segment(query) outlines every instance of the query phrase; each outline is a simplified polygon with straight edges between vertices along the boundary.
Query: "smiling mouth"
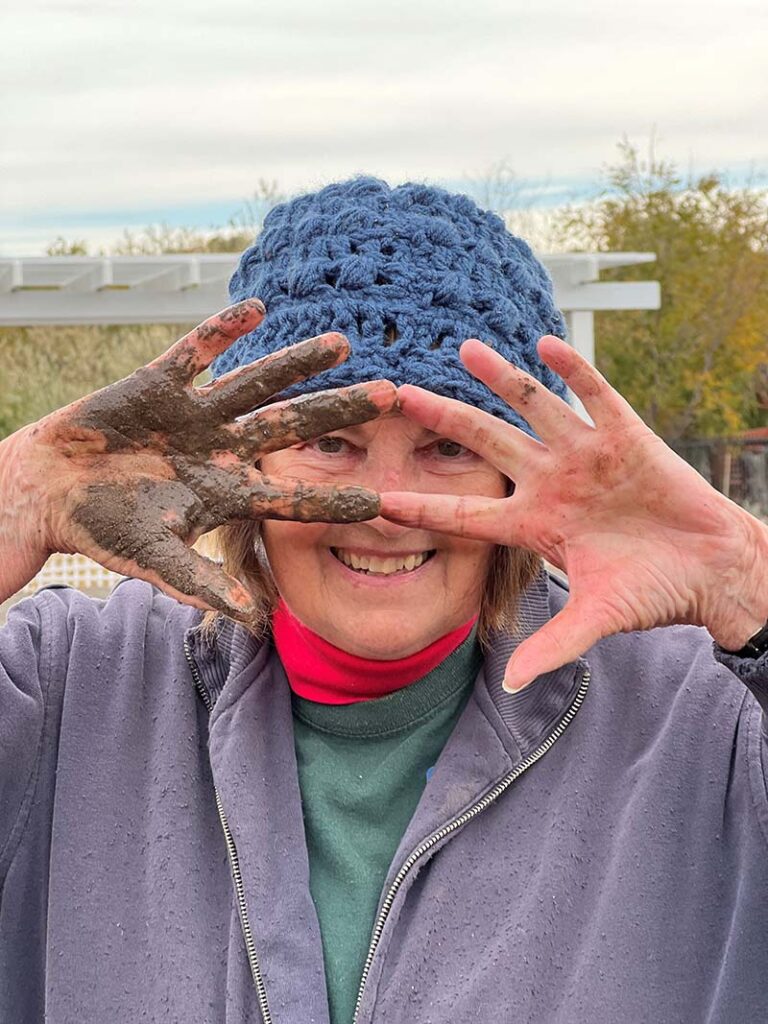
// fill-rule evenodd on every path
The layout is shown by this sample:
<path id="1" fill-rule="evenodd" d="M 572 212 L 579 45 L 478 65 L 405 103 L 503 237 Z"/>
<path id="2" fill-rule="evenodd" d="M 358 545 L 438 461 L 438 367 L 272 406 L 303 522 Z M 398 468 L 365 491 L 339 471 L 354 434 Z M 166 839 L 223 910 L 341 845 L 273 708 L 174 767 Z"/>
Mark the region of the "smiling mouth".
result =
<path id="1" fill-rule="evenodd" d="M 331 547 L 330 550 L 334 557 L 351 570 L 362 575 L 386 576 L 411 572 L 418 568 L 433 557 L 436 553 L 435 549 L 413 554 L 382 557 L 358 555 L 349 550 Z"/>

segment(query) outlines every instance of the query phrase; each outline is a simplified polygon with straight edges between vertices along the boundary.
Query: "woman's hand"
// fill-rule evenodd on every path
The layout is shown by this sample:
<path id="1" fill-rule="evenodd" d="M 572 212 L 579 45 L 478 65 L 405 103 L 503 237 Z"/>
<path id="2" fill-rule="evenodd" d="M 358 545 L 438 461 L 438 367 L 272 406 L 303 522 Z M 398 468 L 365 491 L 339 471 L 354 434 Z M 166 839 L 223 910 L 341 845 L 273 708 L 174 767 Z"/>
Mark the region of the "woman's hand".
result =
<path id="1" fill-rule="evenodd" d="M 252 411 L 289 386 L 335 365 L 347 358 L 349 343 L 340 334 L 326 334 L 275 353 L 198 388 L 193 380 L 237 338 L 257 327 L 265 312 L 258 300 L 248 300 L 212 316 L 157 359 L 126 378 L 51 414 L 3 442 L 5 457 L 0 449 L 0 548 L 8 554 L 0 578 L 0 599 L 26 582 L 51 552 L 84 553 L 111 570 L 148 580 L 178 600 L 243 618 L 252 610 L 252 598 L 242 584 L 189 546 L 202 534 L 228 521 L 256 518 L 276 518 L 344 522 L 373 518 L 380 511 L 377 495 L 361 488 L 307 486 L 297 480 L 265 478 L 254 466 L 262 455 L 336 429 L 370 420 L 393 407 L 397 395 L 391 382 L 376 381 L 281 402 Z"/>
<path id="2" fill-rule="evenodd" d="M 594 368 L 563 341 L 549 335 L 538 342 L 541 359 L 560 375 L 583 403 L 595 425 L 588 425 L 565 402 L 479 341 L 467 341 L 460 352 L 467 368 L 522 415 L 542 440 L 538 440 L 480 410 L 408 385 L 398 389 L 401 409 L 412 420 L 475 451 L 515 482 L 514 494 L 504 500 L 399 493 L 382 493 L 382 515 L 397 523 L 532 549 L 569 574 L 570 596 L 565 608 L 517 649 L 507 668 L 505 687 L 516 691 L 539 675 L 577 658 L 599 639 L 610 634 L 684 622 L 704 625 L 725 649 L 739 649 L 768 619 L 768 528 L 708 485 L 703 478 L 665 445 Z"/>

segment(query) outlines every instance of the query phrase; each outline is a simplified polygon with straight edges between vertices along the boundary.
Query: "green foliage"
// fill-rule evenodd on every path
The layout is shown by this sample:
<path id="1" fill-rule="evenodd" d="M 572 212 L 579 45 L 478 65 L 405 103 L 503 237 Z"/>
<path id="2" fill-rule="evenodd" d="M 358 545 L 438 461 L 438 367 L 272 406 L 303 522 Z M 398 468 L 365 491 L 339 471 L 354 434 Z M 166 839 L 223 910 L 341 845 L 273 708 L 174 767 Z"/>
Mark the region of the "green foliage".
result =
<path id="1" fill-rule="evenodd" d="M 64 405 L 126 375 L 158 355 L 187 329 L 170 325 L 131 326 L 88 326 L 5 328 L 0 331 L 0 364 L 4 368 L 0 378 L 0 438 Z"/>
<path id="2" fill-rule="evenodd" d="M 654 312 L 605 312 L 596 316 L 597 362 L 602 371 L 656 431 L 671 439 L 734 433 L 767 422 L 765 396 L 768 371 L 768 195 L 754 188 L 730 188 L 719 174 L 684 183 L 673 165 L 651 156 L 644 162 L 633 145 L 622 143 L 620 164 L 608 169 L 608 188 L 601 198 L 585 207 L 568 209 L 559 222 L 560 243 L 571 249 L 606 251 L 653 251 L 657 262 L 603 274 L 606 280 L 655 279 L 662 285 L 662 308 Z"/>

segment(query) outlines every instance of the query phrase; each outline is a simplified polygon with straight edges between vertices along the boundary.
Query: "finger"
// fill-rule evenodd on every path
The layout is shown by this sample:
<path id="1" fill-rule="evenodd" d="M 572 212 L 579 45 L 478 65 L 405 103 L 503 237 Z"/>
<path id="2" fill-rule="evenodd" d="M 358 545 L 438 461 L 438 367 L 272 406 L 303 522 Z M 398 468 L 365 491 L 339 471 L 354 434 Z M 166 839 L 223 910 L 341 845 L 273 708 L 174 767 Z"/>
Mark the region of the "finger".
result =
<path id="1" fill-rule="evenodd" d="M 148 365 L 172 369 L 183 379 L 190 382 L 200 373 L 209 366 L 213 359 L 224 351 L 236 340 L 256 328 L 265 316 L 265 309 L 260 300 L 253 298 L 227 307 L 206 320 L 177 342 L 166 352 Z"/>
<path id="2" fill-rule="evenodd" d="M 291 385 L 307 379 L 344 361 L 349 353 L 349 343 L 343 335 L 334 332 L 325 334 L 286 348 L 232 371 L 213 382 L 198 389 L 198 395 L 209 409 L 213 409 L 219 422 L 226 422 L 251 411 Z"/>
<path id="3" fill-rule="evenodd" d="M 310 522 L 355 522 L 375 518 L 381 509 L 377 492 L 354 486 L 312 485 L 297 479 L 266 477 L 253 466 L 238 460 L 230 454 L 205 466 L 183 465 L 179 468 L 186 486 L 199 503 L 195 518 L 202 533 L 230 521 L 246 519 L 286 519 Z M 180 520 L 178 514 L 172 511 L 165 515 L 164 520 L 169 529 L 178 529 Z"/>
<path id="4" fill-rule="evenodd" d="M 509 363 L 500 355 L 478 340 L 471 339 L 464 342 L 460 350 L 461 359 L 467 369 L 519 413 L 530 425 L 536 434 L 546 443 L 556 442 L 577 430 L 585 427 L 584 422 L 563 400 L 548 390 L 543 383 L 519 368 Z"/>
<path id="5" fill-rule="evenodd" d="M 626 400 L 615 390 L 593 365 L 576 351 L 570 344 L 555 336 L 548 335 L 541 338 L 537 347 L 542 360 L 563 379 L 570 389 L 581 401 L 595 424 L 605 424 L 607 420 L 618 416 L 631 414 L 633 418 L 637 415 Z"/>
<path id="6" fill-rule="evenodd" d="M 252 594 L 237 580 L 228 574 L 215 562 L 203 556 L 188 546 L 172 532 L 166 531 L 155 545 L 150 544 L 142 561 L 147 569 L 155 569 L 161 589 L 182 601 L 218 611 L 239 619 L 247 618 L 253 613 L 254 605 Z"/>
<path id="7" fill-rule="evenodd" d="M 424 389 L 411 385 L 402 385 L 398 390 L 399 406 L 404 415 L 435 433 L 456 441 L 488 461 L 506 475 L 514 478 L 519 470 L 546 451 L 543 445 L 518 428 L 502 421 L 490 414 L 460 401 L 436 395 Z"/>
<path id="8" fill-rule="evenodd" d="M 343 523 L 358 522 L 376 518 L 380 513 L 380 500 L 377 494 L 362 487 L 310 485 L 298 480 L 262 477 L 254 488 L 249 500 L 249 515 L 254 518 L 265 519 L 293 520 L 303 522 L 326 522 Z"/>
<path id="9" fill-rule="evenodd" d="M 506 539 L 514 530 L 513 518 L 510 514 L 510 499 L 403 492 L 381 492 L 381 515 L 390 521 L 413 528 L 429 530 L 501 544 L 512 543 Z"/>
<path id="10" fill-rule="evenodd" d="M 601 638 L 610 634 L 616 630 L 588 601 L 580 601 L 572 597 L 563 609 L 530 637 L 521 643 L 512 656 L 506 668 L 503 686 L 508 692 L 518 692 L 539 676 L 552 671 L 578 659 Z"/>
<path id="11" fill-rule="evenodd" d="M 367 422 L 393 409 L 397 400 L 397 392 L 392 382 L 381 380 L 302 396 L 270 406 L 224 429 L 231 438 L 231 448 L 242 458 L 254 458 L 345 427 Z"/>
<path id="12" fill-rule="evenodd" d="M 150 541 L 143 534 L 132 543 L 126 532 L 125 544 L 135 549 L 134 559 L 128 561 L 101 548 L 89 546 L 87 553 L 107 569 L 145 580 L 176 600 L 207 611 L 216 610 L 239 619 L 248 619 L 254 612 L 253 596 L 238 580 L 228 574 L 216 563 L 200 555 L 169 530 L 164 530 Z"/>

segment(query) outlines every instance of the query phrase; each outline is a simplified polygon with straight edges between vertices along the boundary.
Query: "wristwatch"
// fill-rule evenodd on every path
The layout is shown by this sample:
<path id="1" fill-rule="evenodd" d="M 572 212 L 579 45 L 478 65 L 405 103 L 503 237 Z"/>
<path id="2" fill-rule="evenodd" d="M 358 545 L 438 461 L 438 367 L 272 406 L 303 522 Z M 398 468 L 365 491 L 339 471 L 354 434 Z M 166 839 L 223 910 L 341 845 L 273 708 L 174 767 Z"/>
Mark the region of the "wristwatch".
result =
<path id="1" fill-rule="evenodd" d="M 759 658 L 768 652 L 768 622 L 746 641 L 746 643 L 739 651 L 729 651 L 717 644 L 720 651 L 731 656 L 743 658 L 755 659 Z"/>

